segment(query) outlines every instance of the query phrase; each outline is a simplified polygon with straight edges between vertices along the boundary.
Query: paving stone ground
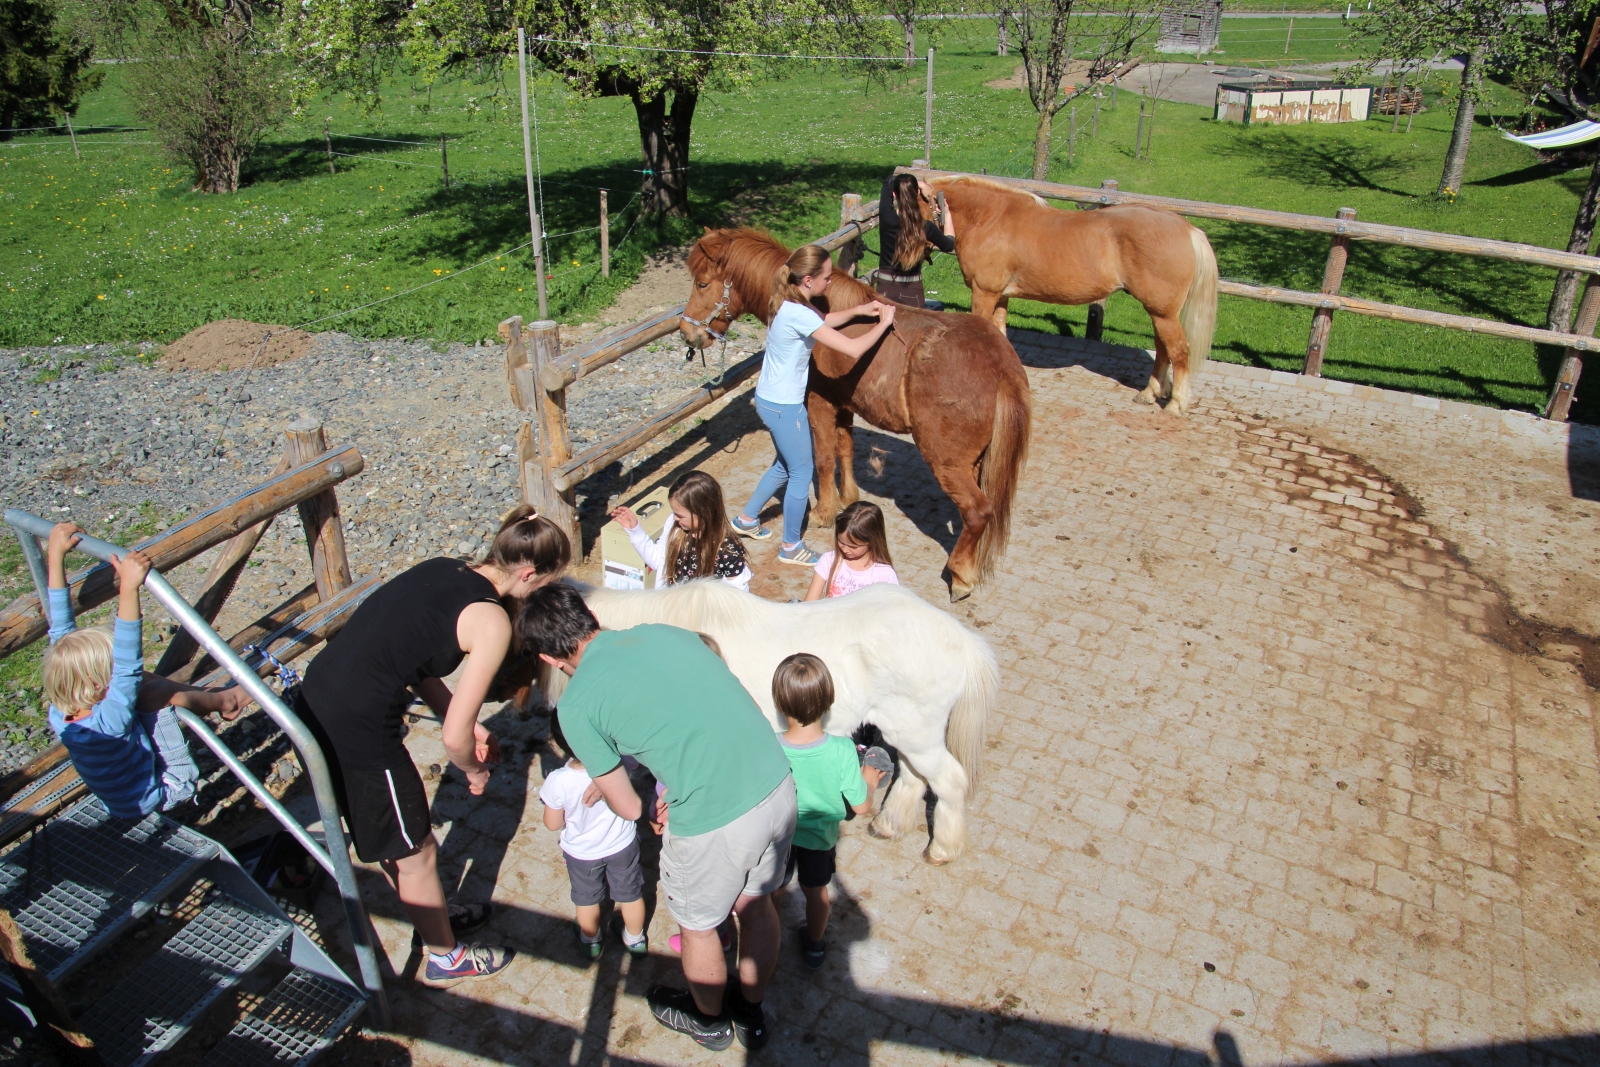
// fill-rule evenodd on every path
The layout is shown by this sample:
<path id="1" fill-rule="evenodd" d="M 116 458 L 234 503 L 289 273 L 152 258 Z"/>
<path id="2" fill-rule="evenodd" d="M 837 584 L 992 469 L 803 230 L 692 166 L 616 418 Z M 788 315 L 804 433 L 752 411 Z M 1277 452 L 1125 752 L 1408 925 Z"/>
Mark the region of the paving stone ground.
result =
<path id="1" fill-rule="evenodd" d="M 1017 332 L 1035 393 L 1033 444 L 1010 549 L 998 574 L 953 612 L 989 638 L 1002 661 L 1004 693 L 991 723 L 983 785 L 969 813 L 973 851 L 945 869 L 922 863 L 923 834 L 885 843 L 845 825 L 828 966 L 815 975 L 802 968 L 790 933 L 770 999 L 778 1021 L 764 1064 L 1259 1064 L 1370 1061 L 1520 1063 L 1600 1061 L 1600 875 L 1592 859 L 1600 808 L 1595 676 L 1598 472 L 1593 434 L 1520 416 L 1213 364 L 1187 420 L 1131 402 L 1150 362 L 1143 353 Z M 436 991 L 396 982 L 396 1015 L 415 1064 L 720 1063 L 745 1059 L 738 1046 L 715 1055 L 655 1026 L 642 997 L 649 984 L 679 976 L 664 908 L 653 913 L 651 958 L 628 960 L 614 945 L 596 966 L 581 965 L 572 947 L 567 886 L 554 835 L 541 828 L 535 791 L 553 759 L 537 742 L 539 722 L 503 712 L 490 726 L 515 741 L 486 798 L 468 798 L 458 775 L 431 783 L 448 887 L 463 901 L 492 897 L 501 910 L 491 932 L 522 953 L 504 980 Z M 864 491 L 885 507 L 901 580 L 934 603 L 948 603 L 940 572 L 956 516 L 908 442 L 863 430 L 857 462 Z M 664 481 L 692 463 L 718 476 L 738 503 L 771 457 L 743 395 L 648 471 Z M 408 974 L 419 962 L 392 896 L 373 876 L 369 893 L 390 958 Z M 756 547 L 757 593 L 797 596 L 807 577 Z M 421 722 L 407 741 L 421 764 L 444 763 L 436 732 Z"/>

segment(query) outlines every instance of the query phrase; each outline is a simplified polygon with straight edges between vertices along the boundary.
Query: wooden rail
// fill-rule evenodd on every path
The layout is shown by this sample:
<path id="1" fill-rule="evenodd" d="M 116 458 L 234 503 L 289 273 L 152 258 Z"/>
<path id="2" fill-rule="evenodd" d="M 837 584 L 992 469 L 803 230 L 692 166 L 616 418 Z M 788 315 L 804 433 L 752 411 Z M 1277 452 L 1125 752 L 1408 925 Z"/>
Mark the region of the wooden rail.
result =
<path id="1" fill-rule="evenodd" d="M 1354 209 L 1343 207 L 1331 218 L 1120 191 L 1113 180 L 1096 189 L 1035 180 L 984 175 L 985 180 L 1043 197 L 1074 202 L 1087 209 L 1127 203 L 1170 210 L 1189 217 L 1327 234 L 1331 239 L 1320 294 L 1230 281 L 1219 281 L 1219 293 L 1280 304 L 1315 308 L 1302 373 L 1320 377 L 1334 310 L 1342 310 L 1397 321 L 1440 327 L 1564 349 L 1564 359 L 1543 414 L 1552 420 L 1565 421 L 1582 368 L 1582 354 L 1600 349 L 1594 335 L 1600 316 L 1600 258 L 1532 245 L 1356 221 Z M 1495 259 L 1588 274 L 1590 279 L 1572 334 L 1473 317 L 1390 304 L 1339 295 L 1351 240 L 1388 244 L 1422 250 Z M 974 177 L 970 175 L 902 166 L 895 173 L 913 173 L 924 178 Z M 1090 333 L 1097 336 L 1095 314 L 1090 310 Z"/>

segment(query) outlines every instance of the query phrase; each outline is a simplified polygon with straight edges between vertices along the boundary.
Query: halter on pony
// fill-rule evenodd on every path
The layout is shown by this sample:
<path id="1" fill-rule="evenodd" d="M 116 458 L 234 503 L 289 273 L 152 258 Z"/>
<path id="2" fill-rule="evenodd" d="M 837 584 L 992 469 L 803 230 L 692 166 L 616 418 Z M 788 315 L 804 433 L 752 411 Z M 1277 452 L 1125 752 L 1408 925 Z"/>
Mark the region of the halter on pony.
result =
<path id="1" fill-rule="evenodd" d="M 726 346 L 726 331 L 719 333 L 710 325 L 729 309 L 732 281 L 725 279 L 722 297 L 702 321 L 684 313 L 681 319 L 702 329 L 715 340 Z M 692 361 L 697 350 L 691 345 L 686 345 L 685 362 Z M 703 349 L 701 349 L 702 361 L 704 366 Z"/>

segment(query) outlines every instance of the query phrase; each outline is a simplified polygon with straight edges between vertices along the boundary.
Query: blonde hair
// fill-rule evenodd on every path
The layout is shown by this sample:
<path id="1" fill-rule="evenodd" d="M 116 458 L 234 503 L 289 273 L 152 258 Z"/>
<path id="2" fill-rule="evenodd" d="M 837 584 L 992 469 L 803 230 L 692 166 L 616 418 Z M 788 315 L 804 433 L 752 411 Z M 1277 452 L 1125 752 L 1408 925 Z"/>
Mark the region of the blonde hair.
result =
<path id="1" fill-rule="evenodd" d="M 776 270 L 770 309 L 770 314 L 775 315 L 785 301 L 793 301 L 810 307 L 808 299 L 798 287 L 798 283 L 805 277 L 817 277 L 825 264 L 831 262 L 831 254 L 819 245 L 809 244 L 796 249 Z"/>
<path id="2" fill-rule="evenodd" d="M 45 652 L 41 670 L 44 696 L 48 702 L 67 714 L 91 709 L 102 697 L 111 679 L 113 671 L 113 649 L 111 635 L 100 627 L 73 631 L 63 636 Z"/>

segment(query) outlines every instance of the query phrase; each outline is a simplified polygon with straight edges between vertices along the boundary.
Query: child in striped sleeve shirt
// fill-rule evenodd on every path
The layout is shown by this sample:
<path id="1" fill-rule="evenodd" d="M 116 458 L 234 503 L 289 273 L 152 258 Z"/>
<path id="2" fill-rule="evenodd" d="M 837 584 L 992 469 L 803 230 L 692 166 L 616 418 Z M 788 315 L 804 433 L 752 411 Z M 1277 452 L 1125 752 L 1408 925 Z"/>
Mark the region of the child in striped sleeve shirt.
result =
<path id="1" fill-rule="evenodd" d="M 51 727 L 67 749 L 82 780 L 115 817 L 137 819 L 156 809 L 169 810 L 196 793 L 198 773 L 173 708 L 183 706 L 203 715 L 212 711 L 231 713 L 246 705 L 250 698 L 240 689 L 210 690 L 184 685 L 143 671 L 140 589 L 151 565 L 148 557 L 137 550 L 111 560 L 119 581 L 118 611 L 110 636 L 102 629 L 77 630 L 64 568 L 64 557 L 82 535 L 74 523 L 56 524 L 47 546 L 51 645 L 41 670 Z"/>

